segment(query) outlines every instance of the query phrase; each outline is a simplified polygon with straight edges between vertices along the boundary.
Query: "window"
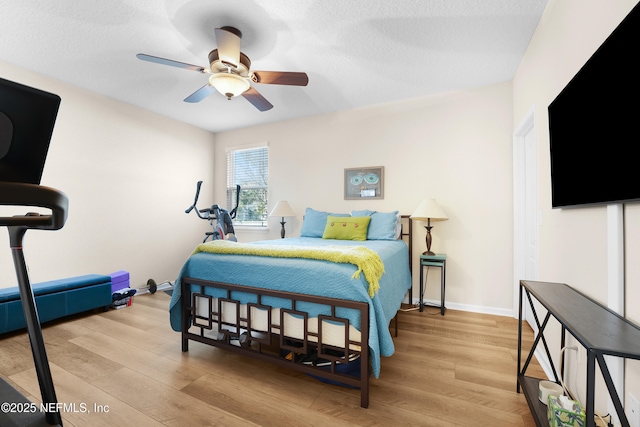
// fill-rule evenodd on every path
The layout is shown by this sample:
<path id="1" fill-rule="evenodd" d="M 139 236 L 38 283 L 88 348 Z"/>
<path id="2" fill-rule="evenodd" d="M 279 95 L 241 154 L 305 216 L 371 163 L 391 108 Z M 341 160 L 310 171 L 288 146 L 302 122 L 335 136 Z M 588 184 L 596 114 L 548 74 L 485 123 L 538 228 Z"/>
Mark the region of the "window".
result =
<path id="1" fill-rule="evenodd" d="M 236 186 L 241 185 L 240 200 L 237 215 L 234 222 L 238 225 L 265 227 L 267 223 L 268 189 L 268 146 L 240 149 L 232 149 L 227 152 L 227 206 L 232 207 L 236 204 Z"/>

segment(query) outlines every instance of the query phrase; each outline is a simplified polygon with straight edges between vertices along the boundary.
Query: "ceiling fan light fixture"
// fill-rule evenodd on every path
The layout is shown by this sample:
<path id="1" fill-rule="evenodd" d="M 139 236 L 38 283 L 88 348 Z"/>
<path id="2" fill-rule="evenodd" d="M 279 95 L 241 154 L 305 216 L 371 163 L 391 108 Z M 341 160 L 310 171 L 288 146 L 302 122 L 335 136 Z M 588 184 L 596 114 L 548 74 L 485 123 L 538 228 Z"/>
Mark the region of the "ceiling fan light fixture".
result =
<path id="1" fill-rule="evenodd" d="M 216 90 L 229 99 L 236 96 L 240 95 L 250 88 L 250 83 L 244 78 L 232 73 L 217 73 L 209 76 L 209 84 L 215 88 Z"/>

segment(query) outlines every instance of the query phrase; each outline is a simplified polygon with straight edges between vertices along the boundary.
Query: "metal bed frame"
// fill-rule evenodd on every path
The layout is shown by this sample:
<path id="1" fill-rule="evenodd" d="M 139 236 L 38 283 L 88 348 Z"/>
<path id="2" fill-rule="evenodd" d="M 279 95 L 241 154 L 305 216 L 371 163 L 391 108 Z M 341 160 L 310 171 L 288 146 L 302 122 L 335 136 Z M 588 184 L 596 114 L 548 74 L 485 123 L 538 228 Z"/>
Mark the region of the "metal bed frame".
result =
<path id="1" fill-rule="evenodd" d="M 327 380 L 336 382 L 360 389 L 361 407 L 367 408 L 369 404 L 369 330 L 370 324 L 368 303 L 266 289 L 193 278 L 183 278 L 181 282 L 182 308 L 182 323 L 181 327 L 182 351 L 187 353 L 190 340 L 221 348 L 295 370 Z M 326 345 L 323 340 L 323 322 L 344 325 L 345 334 L 344 344 L 339 347 Z M 309 314 L 296 308 L 300 303 L 312 303 L 330 307 L 331 315 L 319 315 L 317 332 L 308 329 Z M 349 335 L 350 320 L 335 314 L 341 309 L 358 310 L 360 320 L 360 339 Z M 287 334 L 284 318 L 286 313 L 304 320 L 303 337 L 292 337 Z M 402 215 L 403 223 L 401 236 L 409 246 L 409 268 L 411 268 L 411 222 L 408 215 Z M 253 328 L 254 323 L 251 315 L 253 308 L 268 313 L 267 330 Z M 349 362 L 355 356 L 360 358 L 359 374 L 354 375 L 338 372 L 338 367 Z M 256 303 L 247 303 L 247 314 L 241 317 L 240 310 L 241 302 L 233 296 L 234 292 L 254 295 Z M 327 367 L 304 363 L 305 356 L 315 353 L 320 358 L 331 362 Z M 275 307 L 263 303 L 263 297 L 274 297 L 288 301 L 289 308 Z M 236 314 L 233 322 L 222 318 L 222 303 L 231 304 Z M 225 296 L 216 300 L 206 292 L 210 288 L 224 290 Z M 208 309 L 205 316 L 197 309 L 197 300 L 206 301 Z M 280 308 L 280 318 L 278 322 L 271 316 L 272 308 Z M 284 351 L 295 355 L 289 359 L 282 357 Z M 392 320 L 395 324 L 395 336 L 397 336 L 397 314 Z M 404 222 L 409 223 L 405 229 Z"/>
<path id="2" fill-rule="evenodd" d="M 341 383 L 361 389 L 361 406 L 367 408 L 369 403 L 369 357 L 368 346 L 369 324 L 369 305 L 365 302 L 351 301 L 244 286 L 240 285 L 189 278 L 184 278 L 181 283 L 183 296 L 191 295 L 182 299 L 182 351 L 187 353 L 189 339 L 266 361 L 325 379 Z M 345 327 L 345 342 L 342 348 L 330 346 L 323 344 L 323 322 L 342 323 Z M 308 314 L 296 308 L 299 302 L 312 303 L 329 306 L 332 314 L 318 316 L 318 332 L 311 332 L 308 327 Z M 335 311 L 339 308 L 345 308 L 359 311 L 361 322 L 359 329 L 361 338 L 350 337 L 348 332 L 350 324 L 349 319 L 337 316 Z M 283 317 L 286 313 L 304 319 L 304 337 L 288 336 Z M 347 363 L 355 356 L 360 356 L 360 371 L 358 376 L 341 373 L 336 370 L 338 365 Z M 255 329 L 251 316 L 251 308 L 261 310 L 268 313 L 268 330 Z M 232 296 L 235 291 L 256 296 L 256 303 L 249 303 L 246 318 L 239 315 L 241 302 Z M 223 303 L 235 305 L 238 314 L 233 322 L 223 320 L 221 313 Z M 303 357 L 316 352 L 320 358 L 330 361 L 330 365 L 321 367 L 303 363 Z M 275 307 L 262 303 L 263 297 L 276 297 L 290 302 L 290 308 Z M 207 287 L 225 290 L 226 297 L 217 299 L 217 304 L 213 304 L 213 297 L 206 294 Z M 208 315 L 196 314 L 196 299 L 205 299 L 209 306 Z M 271 316 L 272 308 L 280 308 L 280 318 L 278 323 Z M 282 357 L 281 351 L 291 352 L 294 356 L 289 359 Z M 208 336 L 212 331 L 220 331 L 217 337 Z M 199 290 L 195 292 L 191 285 L 196 285 Z M 353 348 L 358 347 L 367 351 L 358 351 Z"/>

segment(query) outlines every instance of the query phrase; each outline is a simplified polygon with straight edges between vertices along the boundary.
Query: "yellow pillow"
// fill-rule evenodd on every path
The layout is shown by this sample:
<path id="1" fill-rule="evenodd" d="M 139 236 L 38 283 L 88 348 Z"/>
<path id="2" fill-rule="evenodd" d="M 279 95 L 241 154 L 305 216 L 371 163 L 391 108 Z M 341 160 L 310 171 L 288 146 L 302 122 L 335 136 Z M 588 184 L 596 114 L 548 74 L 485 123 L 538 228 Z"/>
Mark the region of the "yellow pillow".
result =
<path id="1" fill-rule="evenodd" d="M 324 232 L 322 238 L 324 239 L 353 240 L 362 241 L 366 240 L 369 223 L 371 218 L 369 216 L 355 217 L 346 217 L 328 216 Z"/>

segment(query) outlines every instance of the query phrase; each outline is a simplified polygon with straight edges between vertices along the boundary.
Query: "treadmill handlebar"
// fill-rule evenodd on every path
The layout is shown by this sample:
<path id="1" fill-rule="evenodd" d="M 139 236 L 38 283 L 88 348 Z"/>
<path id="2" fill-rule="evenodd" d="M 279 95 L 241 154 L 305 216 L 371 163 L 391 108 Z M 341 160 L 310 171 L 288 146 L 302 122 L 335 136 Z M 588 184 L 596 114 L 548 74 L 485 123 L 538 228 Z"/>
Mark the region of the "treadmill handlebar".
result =
<path id="1" fill-rule="evenodd" d="M 48 187 L 34 184 L 7 182 L 0 182 L 0 205 L 9 206 L 20 206 L 41 207 L 51 209 L 51 215 L 32 213 L 28 213 L 24 215 L 5 217 L 0 216 L 0 226 L 21 226 L 31 229 L 58 230 L 62 228 L 66 222 L 68 209 L 68 199 L 66 195 L 58 190 Z"/>

